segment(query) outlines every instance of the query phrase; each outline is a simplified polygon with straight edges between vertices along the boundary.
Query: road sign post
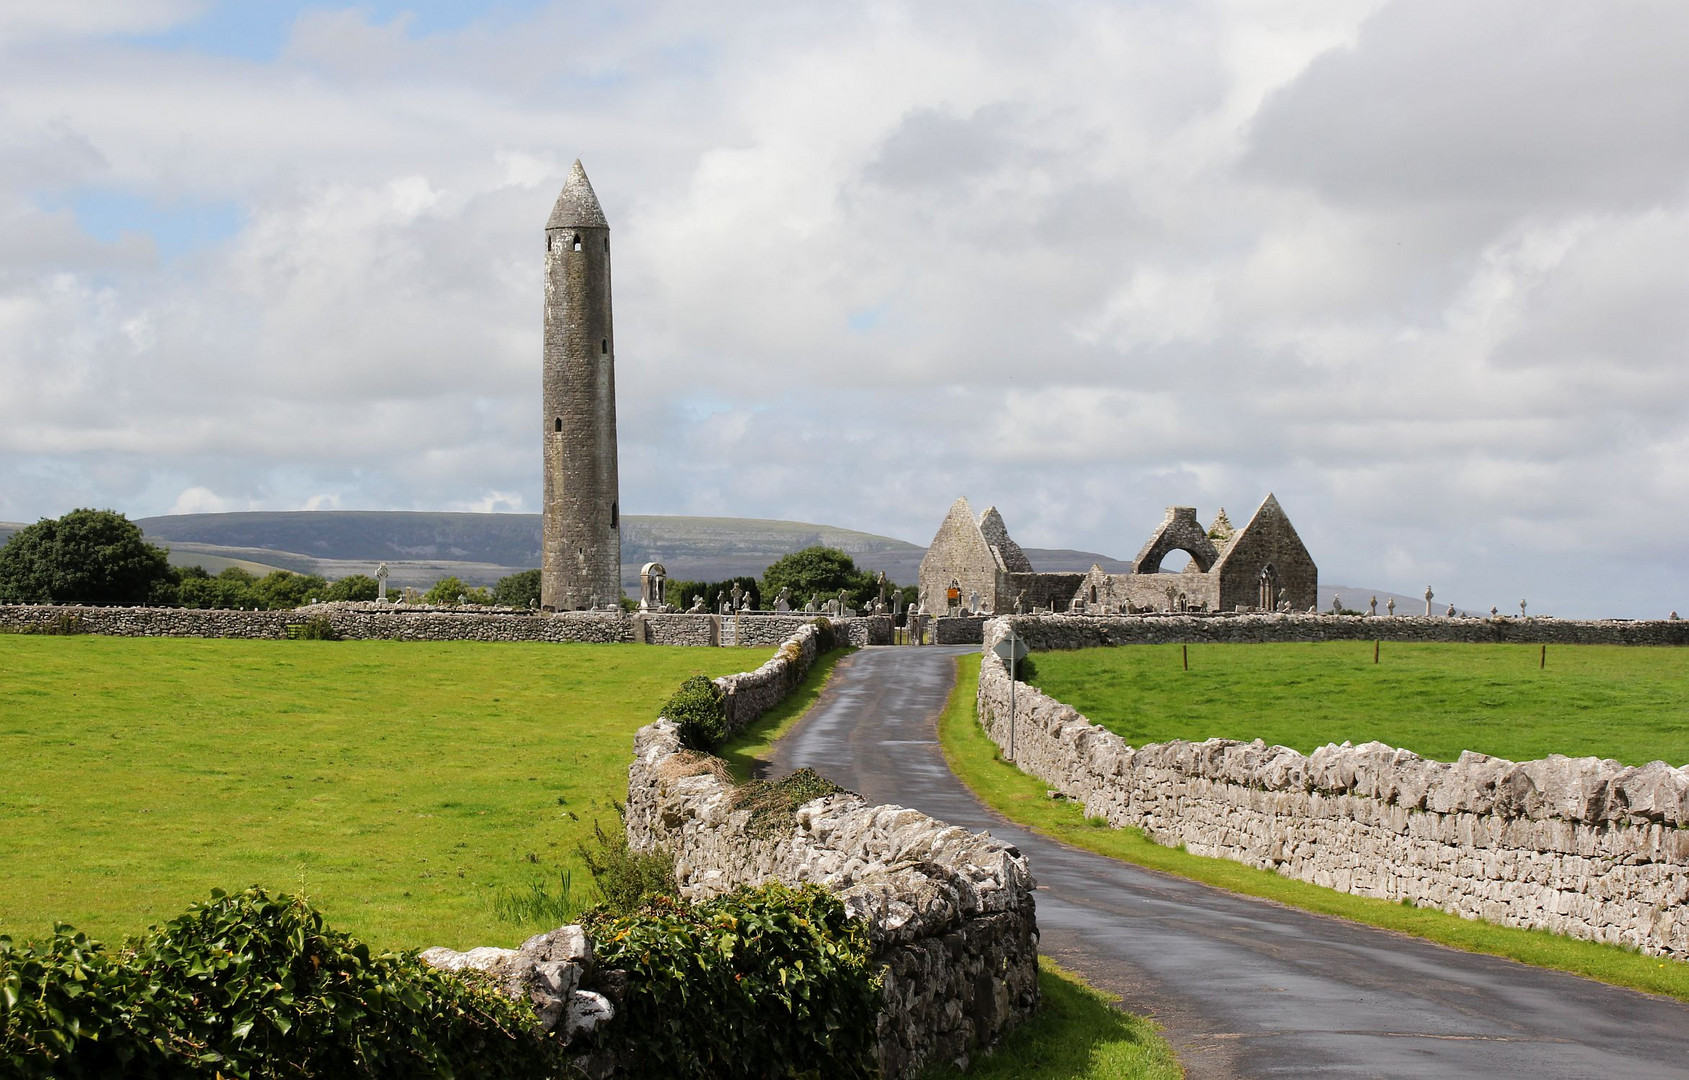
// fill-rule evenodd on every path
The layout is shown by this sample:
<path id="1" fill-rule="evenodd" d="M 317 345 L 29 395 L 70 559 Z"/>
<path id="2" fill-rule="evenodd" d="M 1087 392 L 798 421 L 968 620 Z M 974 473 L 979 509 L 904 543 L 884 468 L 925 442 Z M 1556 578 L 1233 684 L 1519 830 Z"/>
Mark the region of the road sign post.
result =
<path id="1" fill-rule="evenodd" d="M 1029 651 L 1023 640 L 1016 635 L 1011 627 L 1010 632 L 993 647 L 994 654 L 1008 662 L 1011 681 L 1010 720 L 1009 744 L 1007 761 L 1016 761 L 1016 677 L 1018 661 L 1026 657 Z"/>

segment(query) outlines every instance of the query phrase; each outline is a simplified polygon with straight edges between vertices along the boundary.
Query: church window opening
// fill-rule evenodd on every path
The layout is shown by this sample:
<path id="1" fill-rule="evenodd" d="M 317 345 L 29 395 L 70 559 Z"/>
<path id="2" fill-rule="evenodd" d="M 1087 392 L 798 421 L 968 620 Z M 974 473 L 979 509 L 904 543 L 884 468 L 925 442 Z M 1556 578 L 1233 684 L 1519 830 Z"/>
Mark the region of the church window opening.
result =
<path id="1" fill-rule="evenodd" d="M 560 433 L 562 430 L 562 422 L 560 416 L 554 420 L 554 431 Z"/>
<path id="2" fill-rule="evenodd" d="M 1276 609 L 1279 597 L 1279 582 L 1277 572 L 1270 563 L 1261 572 L 1259 582 L 1259 605 L 1262 610 L 1271 611 Z"/>
<path id="3" fill-rule="evenodd" d="M 578 234 L 573 237 L 573 251 L 578 252 L 583 250 L 582 242 Z"/>

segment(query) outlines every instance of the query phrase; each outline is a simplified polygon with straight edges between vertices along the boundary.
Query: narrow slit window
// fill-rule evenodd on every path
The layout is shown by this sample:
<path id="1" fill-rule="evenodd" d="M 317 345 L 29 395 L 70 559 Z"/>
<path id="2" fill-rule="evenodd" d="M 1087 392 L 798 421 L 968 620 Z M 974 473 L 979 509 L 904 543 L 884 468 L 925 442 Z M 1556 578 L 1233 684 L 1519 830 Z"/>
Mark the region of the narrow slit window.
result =
<path id="1" fill-rule="evenodd" d="M 608 354 L 608 343 L 607 339 L 601 339 L 601 354 Z"/>
<path id="2" fill-rule="evenodd" d="M 562 422 L 560 416 L 554 420 L 554 431 L 560 433 L 562 430 Z"/>
<path id="3" fill-rule="evenodd" d="M 607 252 L 609 251 L 609 241 L 607 236 L 604 241 L 604 251 Z"/>
<path id="4" fill-rule="evenodd" d="M 611 529 L 619 528 L 619 502 L 613 502 L 611 508 L 610 523 Z"/>
<path id="5" fill-rule="evenodd" d="M 573 251 L 578 252 L 583 251 L 582 242 L 578 234 L 573 239 Z"/>

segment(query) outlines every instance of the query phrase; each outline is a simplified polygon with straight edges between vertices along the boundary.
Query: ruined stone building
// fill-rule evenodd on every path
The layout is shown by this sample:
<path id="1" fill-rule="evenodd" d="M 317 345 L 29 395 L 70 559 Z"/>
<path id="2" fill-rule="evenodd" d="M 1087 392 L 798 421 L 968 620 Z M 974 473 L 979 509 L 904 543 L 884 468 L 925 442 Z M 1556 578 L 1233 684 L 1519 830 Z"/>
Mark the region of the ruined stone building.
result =
<path id="1" fill-rule="evenodd" d="M 573 610 L 620 603 L 620 534 L 609 225 L 581 164 L 577 159 L 546 224 L 544 331 L 543 336 L 543 468 L 541 606 L 546 611 Z"/>
<path id="2" fill-rule="evenodd" d="M 1040 609 L 1087 612 L 1285 610 L 1304 611 L 1317 604 L 1317 568 L 1277 500 L 1270 493 L 1243 528 L 1235 530 L 1222 509 L 1210 528 L 1202 528 L 1192 507 L 1172 507 L 1136 556 L 1129 573 L 1108 573 L 1095 564 L 1088 573 L 1036 573 L 1023 551 L 1010 537 L 994 506 L 975 519 L 965 498 L 956 500 L 931 543 L 919 571 L 920 599 L 929 613 L 943 613 L 958 606 L 997 613 Z M 1190 562 L 1179 572 L 1162 573 L 1161 562 L 1175 550 L 1188 554 Z"/>

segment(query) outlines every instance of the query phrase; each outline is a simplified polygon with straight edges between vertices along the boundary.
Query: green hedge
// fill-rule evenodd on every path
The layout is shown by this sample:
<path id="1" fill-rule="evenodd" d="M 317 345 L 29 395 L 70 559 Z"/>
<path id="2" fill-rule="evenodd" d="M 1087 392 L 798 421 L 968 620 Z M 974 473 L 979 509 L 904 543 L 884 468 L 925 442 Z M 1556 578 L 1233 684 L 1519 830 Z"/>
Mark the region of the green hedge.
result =
<path id="1" fill-rule="evenodd" d="M 774 883 L 692 906 L 660 899 L 629 915 L 597 913 L 584 920 L 594 940 L 599 971 L 625 970 L 629 975 L 615 1021 L 587 1037 L 597 1047 L 615 1054 L 633 1077 L 668 1078 L 870 1077 L 876 1075 L 874 1052 L 880 991 L 864 923 L 847 917 L 843 903 L 816 885 L 794 888 Z"/>
<path id="2" fill-rule="evenodd" d="M 539 1034 L 532 1006 L 511 1000 L 485 981 L 439 973 L 409 954 L 372 954 L 366 945 L 324 926 L 321 915 L 299 897 L 275 897 L 255 887 L 235 896 L 213 891 L 211 900 L 114 951 L 61 924 L 43 944 L 20 946 L 0 935 L 0 1074 L 18 1078 L 139 1077 L 540 1077 L 564 1075 L 564 1054 L 557 1040 Z"/>
<path id="3" fill-rule="evenodd" d="M 679 734 L 684 745 L 691 749 L 707 752 L 716 747 L 728 734 L 724 700 L 721 692 L 708 677 L 698 674 L 687 678 L 665 704 L 660 715 L 676 722 L 680 729 Z"/>

